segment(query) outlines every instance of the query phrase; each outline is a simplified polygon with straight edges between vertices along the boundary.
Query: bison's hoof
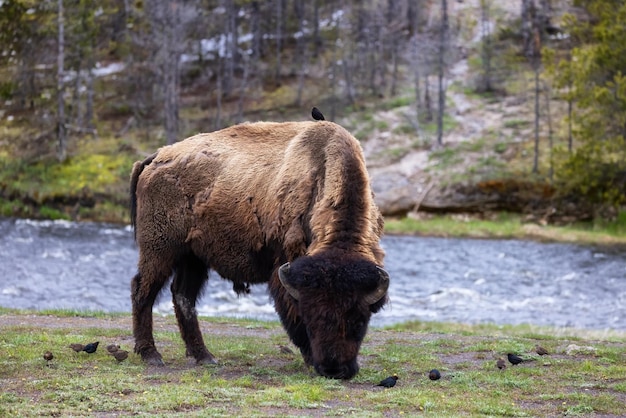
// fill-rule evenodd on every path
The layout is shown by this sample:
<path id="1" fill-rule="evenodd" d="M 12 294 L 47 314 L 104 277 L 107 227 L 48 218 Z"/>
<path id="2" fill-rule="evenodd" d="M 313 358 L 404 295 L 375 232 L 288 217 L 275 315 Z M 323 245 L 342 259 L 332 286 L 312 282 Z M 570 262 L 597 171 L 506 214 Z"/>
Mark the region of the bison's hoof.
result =
<path id="1" fill-rule="evenodd" d="M 142 359 L 149 365 L 161 367 L 165 365 L 160 355 L 155 355 L 157 356 L 147 356 Z"/>
<path id="2" fill-rule="evenodd" d="M 208 357 L 204 357 L 196 360 L 197 364 L 200 365 L 214 365 L 218 364 L 217 360 L 212 356 Z"/>

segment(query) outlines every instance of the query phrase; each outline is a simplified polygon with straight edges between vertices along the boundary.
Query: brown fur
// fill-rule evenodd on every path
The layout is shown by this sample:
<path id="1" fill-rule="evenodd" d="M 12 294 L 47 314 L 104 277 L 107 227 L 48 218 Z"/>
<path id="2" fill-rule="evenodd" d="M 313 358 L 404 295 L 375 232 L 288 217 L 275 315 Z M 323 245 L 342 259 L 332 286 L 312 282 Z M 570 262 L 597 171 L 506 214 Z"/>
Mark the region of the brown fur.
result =
<path id="1" fill-rule="evenodd" d="M 335 123 L 319 122 L 260 123 L 243 124 L 208 134 L 200 134 L 161 149 L 144 161 L 135 163 L 131 176 L 131 215 L 140 252 L 138 273 L 132 283 L 135 350 L 148 362 L 162 364 L 161 357 L 153 344 L 151 310 L 156 297 L 173 272 L 172 294 L 182 336 L 187 346 L 187 353 L 201 362 L 216 361 L 204 345 L 195 314 L 195 302 L 211 268 L 232 282 L 237 292 L 245 292 L 249 284 L 267 282 L 282 322 L 293 341 L 301 350 L 306 361 L 325 376 L 349 378 L 357 372 L 356 358 L 371 312 L 377 311 L 386 302 L 386 296 L 372 306 L 363 306 L 363 296 L 373 291 L 381 280 L 375 266 L 382 266 L 384 253 L 378 244 L 383 226 L 382 218 L 374 202 L 360 144 L 346 131 Z M 284 263 L 294 261 L 289 276 L 302 295 L 297 302 L 278 281 L 277 268 Z M 357 331 L 349 329 L 355 320 L 361 325 Z"/>

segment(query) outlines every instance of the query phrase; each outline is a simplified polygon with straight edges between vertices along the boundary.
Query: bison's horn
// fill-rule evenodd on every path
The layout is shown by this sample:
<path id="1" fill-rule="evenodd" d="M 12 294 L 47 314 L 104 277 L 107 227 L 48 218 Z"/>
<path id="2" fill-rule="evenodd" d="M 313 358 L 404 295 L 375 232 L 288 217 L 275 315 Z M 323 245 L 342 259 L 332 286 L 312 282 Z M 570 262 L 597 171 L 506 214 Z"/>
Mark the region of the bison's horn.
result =
<path id="1" fill-rule="evenodd" d="M 288 276 L 290 267 L 290 263 L 288 262 L 279 267 L 278 273 L 279 279 L 283 286 L 287 291 L 294 299 L 298 300 L 300 296 L 299 291 L 288 282 Z"/>
<path id="2" fill-rule="evenodd" d="M 389 286 L 389 276 L 387 272 L 382 268 L 377 266 L 380 276 L 380 281 L 378 286 L 375 290 L 364 297 L 364 301 L 369 305 L 372 305 L 379 301 L 386 293 Z"/>

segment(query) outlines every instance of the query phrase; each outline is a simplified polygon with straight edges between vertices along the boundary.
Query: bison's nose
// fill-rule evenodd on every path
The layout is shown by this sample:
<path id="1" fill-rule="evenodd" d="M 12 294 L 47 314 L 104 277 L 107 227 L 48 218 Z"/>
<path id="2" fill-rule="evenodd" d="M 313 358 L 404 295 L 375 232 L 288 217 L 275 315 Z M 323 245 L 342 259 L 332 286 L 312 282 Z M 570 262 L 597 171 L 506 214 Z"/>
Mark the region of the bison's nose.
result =
<path id="1" fill-rule="evenodd" d="M 339 364 L 335 363 L 318 365 L 315 366 L 316 371 L 321 375 L 328 378 L 339 379 L 350 379 L 356 375 L 359 371 L 359 367 L 355 360 L 351 362 L 343 364 Z"/>

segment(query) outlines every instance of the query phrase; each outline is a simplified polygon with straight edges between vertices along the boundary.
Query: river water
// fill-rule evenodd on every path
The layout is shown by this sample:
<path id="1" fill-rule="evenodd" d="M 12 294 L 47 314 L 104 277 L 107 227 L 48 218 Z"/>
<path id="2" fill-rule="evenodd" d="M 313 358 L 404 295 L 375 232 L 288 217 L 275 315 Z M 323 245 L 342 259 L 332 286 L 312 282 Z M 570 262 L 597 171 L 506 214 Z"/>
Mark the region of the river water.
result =
<path id="1" fill-rule="evenodd" d="M 508 324 L 529 324 L 626 331 L 626 253 L 625 249 L 514 240 L 486 240 L 388 236 L 381 241 L 386 253 L 385 266 L 391 277 L 390 302 L 383 311 L 373 316 L 371 324 L 377 326 L 413 320 Z M 130 227 L 103 224 L 5 219 L 0 218 L 0 307 L 40 310 L 58 308 L 128 313 L 131 309 L 129 283 L 136 270 L 137 252 Z M 253 286 L 250 296 L 237 297 L 229 283 L 212 272 L 203 296 L 197 304 L 200 315 L 247 317 L 272 320 L 277 319 L 264 285 Z M 155 312 L 166 314 L 174 312 L 168 288 L 155 305 Z"/>

